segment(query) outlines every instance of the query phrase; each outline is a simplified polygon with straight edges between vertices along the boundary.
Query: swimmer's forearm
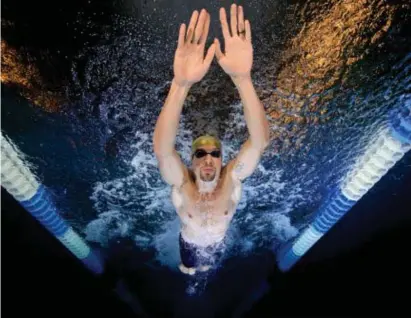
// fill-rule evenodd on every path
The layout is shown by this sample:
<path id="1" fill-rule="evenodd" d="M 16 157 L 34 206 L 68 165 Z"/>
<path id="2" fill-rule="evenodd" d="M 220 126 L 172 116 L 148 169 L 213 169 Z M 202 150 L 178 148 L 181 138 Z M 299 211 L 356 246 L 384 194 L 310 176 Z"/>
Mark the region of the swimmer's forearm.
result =
<path id="1" fill-rule="evenodd" d="M 155 153 L 163 155 L 172 153 L 175 148 L 175 141 L 182 109 L 187 95 L 192 85 L 187 85 L 185 86 L 179 85 L 173 80 L 166 100 L 158 119 L 156 125 L 153 138 L 153 144 Z"/>
<path id="2" fill-rule="evenodd" d="M 252 82 L 251 77 L 246 77 L 240 78 L 232 78 L 232 79 L 238 90 L 243 104 L 244 110 L 244 114 L 250 136 L 251 143 L 255 146 L 261 149 L 265 148 L 269 141 L 270 134 L 269 131 L 269 125 L 263 105 L 257 95 Z"/>

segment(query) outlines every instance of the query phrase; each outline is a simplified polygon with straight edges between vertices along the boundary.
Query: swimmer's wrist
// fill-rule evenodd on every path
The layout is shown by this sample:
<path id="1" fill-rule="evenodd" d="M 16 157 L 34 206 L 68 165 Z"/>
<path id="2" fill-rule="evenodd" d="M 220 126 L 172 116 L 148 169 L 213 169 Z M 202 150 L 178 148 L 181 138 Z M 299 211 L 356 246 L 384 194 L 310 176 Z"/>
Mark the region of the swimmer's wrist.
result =
<path id="1" fill-rule="evenodd" d="M 243 84 L 243 83 L 247 83 L 252 82 L 251 78 L 251 74 L 245 74 L 247 75 L 235 76 L 231 76 L 231 78 L 233 82 L 236 86 L 239 86 Z"/>
<path id="2" fill-rule="evenodd" d="M 193 84 L 194 83 L 191 83 L 184 81 L 179 80 L 175 78 L 173 78 L 172 83 L 174 86 L 186 89 L 190 89 Z"/>

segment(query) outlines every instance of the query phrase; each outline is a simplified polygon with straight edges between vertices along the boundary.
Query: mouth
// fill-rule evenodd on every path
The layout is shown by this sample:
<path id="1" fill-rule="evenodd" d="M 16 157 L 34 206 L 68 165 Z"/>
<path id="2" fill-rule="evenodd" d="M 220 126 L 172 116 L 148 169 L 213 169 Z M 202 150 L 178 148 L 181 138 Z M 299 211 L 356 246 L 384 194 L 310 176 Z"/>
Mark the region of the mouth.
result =
<path id="1" fill-rule="evenodd" d="M 210 168 L 204 168 L 203 170 L 206 172 L 213 172 L 214 169 Z"/>

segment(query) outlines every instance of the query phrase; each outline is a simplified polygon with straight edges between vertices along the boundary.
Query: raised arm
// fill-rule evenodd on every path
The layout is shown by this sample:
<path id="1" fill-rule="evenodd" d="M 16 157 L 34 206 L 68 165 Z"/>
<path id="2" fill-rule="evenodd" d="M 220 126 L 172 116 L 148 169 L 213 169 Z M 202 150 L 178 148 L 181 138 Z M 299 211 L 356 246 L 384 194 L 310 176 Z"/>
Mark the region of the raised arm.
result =
<path id="1" fill-rule="evenodd" d="M 181 24 L 180 28 L 177 47 L 174 59 L 174 77 L 171 85 L 170 90 L 156 124 L 153 137 L 153 143 L 154 151 L 160 164 L 160 170 L 163 177 L 168 184 L 179 184 L 182 180 L 184 167 L 179 156 L 175 150 L 175 140 L 179 124 L 180 117 L 184 102 L 192 85 L 202 79 L 208 70 L 215 53 L 215 44 L 211 44 L 204 59 L 204 49 L 210 22 L 210 16 L 204 8 L 200 15 L 196 9 L 191 16 L 187 34 L 185 24 Z"/>
<path id="2" fill-rule="evenodd" d="M 220 66 L 230 76 L 238 90 L 244 107 L 244 114 L 250 136 L 241 149 L 238 156 L 228 166 L 232 168 L 237 179 L 242 180 L 251 175 L 257 166 L 261 156 L 269 141 L 269 126 L 263 106 L 255 91 L 251 78 L 251 71 L 253 60 L 253 50 L 251 40 L 251 31 L 250 22 L 244 19 L 243 7 L 239 6 L 237 11 L 237 6 L 233 4 L 230 10 L 230 15 L 231 35 L 228 24 L 225 9 L 220 8 L 220 20 L 225 43 L 225 54 L 221 50 L 219 40 L 215 39 L 216 47 L 216 57 Z"/>

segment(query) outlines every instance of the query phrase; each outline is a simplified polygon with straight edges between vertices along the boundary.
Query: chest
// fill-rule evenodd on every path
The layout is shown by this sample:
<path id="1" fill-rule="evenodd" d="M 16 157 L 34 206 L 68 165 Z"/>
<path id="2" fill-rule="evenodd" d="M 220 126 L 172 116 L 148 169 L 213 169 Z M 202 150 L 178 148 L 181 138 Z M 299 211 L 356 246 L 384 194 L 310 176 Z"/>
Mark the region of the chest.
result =
<path id="1" fill-rule="evenodd" d="M 172 200 L 178 214 L 183 220 L 190 221 L 202 220 L 204 217 L 211 218 L 215 220 L 230 220 L 234 214 L 237 206 L 241 198 L 241 193 L 242 189 L 241 182 L 236 183 L 232 178 L 228 178 L 226 177 L 217 191 L 211 195 L 209 194 L 199 193 L 194 183 L 190 182 L 185 183 L 180 189 L 173 188 L 172 193 Z"/>

